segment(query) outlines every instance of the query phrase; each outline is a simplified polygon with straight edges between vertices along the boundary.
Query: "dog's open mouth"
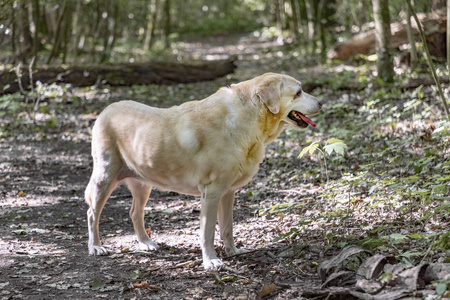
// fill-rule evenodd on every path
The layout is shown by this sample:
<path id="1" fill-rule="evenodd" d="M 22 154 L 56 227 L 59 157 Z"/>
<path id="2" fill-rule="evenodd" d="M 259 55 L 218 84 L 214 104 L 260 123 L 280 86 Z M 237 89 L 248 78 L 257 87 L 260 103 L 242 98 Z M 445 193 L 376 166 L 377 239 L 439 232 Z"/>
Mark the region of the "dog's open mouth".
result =
<path id="1" fill-rule="evenodd" d="M 310 119 L 298 111 L 292 110 L 288 115 L 288 117 L 292 120 L 296 122 L 299 127 L 303 127 L 304 128 L 308 127 L 308 125 L 313 125 L 311 126 L 316 127 L 316 124 Z"/>

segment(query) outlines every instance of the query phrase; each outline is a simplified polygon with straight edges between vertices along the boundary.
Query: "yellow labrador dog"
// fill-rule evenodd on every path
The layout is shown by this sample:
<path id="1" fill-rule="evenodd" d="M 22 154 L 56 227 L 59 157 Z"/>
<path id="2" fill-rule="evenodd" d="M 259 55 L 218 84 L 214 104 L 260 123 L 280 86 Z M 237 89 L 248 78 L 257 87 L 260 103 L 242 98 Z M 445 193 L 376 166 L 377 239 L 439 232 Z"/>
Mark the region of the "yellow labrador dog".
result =
<path id="1" fill-rule="evenodd" d="M 235 247 L 232 227 L 234 195 L 236 190 L 250 181 L 264 158 L 265 146 L 273 141 L 287 123 L 299 129 L 317 125 L 308 116 L 317 113 L 321 107 L 321 101 L 302 91 L 301 82 L 289 76 L 271 73 L 267 73 L 259 77 L 223 88 L 204 100 L 187 102 L 167 109 L 154 108 L 132 101 L 122 101 L 108 106 L 99 116 L 93 128 L 92 140 L 93 171 L 85 193 L 85 198 L 90 207 L 87 213 L 89 236 L 89 255 L 103 255 L 108 253 L 101 245 L 99 234 L 99 221 L 101 212 L 112 191 L 121 183 L 127 184 L 133 196 L 130 214 L 140 247 L 145 250 L 155 250 L 159 246 L 149 238 L 144 225 L 144 208 L 153 187 L 201 197 L 200 238 L 204 269 L 219 269 L 224 263 L 217 257 L 214 247 L 215 224 L 218 218 L 221 236 L 226 252 L 231 255 L 246 251 Z"/>

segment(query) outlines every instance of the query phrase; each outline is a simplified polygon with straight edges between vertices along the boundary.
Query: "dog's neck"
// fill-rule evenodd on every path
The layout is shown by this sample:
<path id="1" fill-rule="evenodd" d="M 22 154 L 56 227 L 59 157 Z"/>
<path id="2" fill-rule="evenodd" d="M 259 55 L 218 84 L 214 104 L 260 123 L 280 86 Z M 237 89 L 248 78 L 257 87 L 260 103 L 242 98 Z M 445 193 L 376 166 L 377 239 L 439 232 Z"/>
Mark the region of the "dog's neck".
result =
<path id="1" fill-rule="evenodd" d="M 281 117 L 280 114 L 276 114 L 276 115 L 272 113 L 266 108 L 263 114 L 259 116 L 259 121 L 260 127 L 263 137 L 264 144 L 267 145 L 274 141 L 280 134 L 284 127 L 285 123 L 281 121 Z"/>
<path id="2" fill-rule="evenodd" d="M 234 93 L 235 93 L 242 103 L 251 102 L 251 105 L 245 105 L 245 107 L 252 108 L 253 116 L 258 119 L 260 134 L 258 134 L 258 138 L 264 145 L 268 145 L 276 139 L 284 128 L 284 122 L 281 121 L 281 115 L 270 112 L 266 105 L 259 99 L 253 86 L 252 82 L 246 81 L 238 84 L 234 84 L 230 87 Z"/>

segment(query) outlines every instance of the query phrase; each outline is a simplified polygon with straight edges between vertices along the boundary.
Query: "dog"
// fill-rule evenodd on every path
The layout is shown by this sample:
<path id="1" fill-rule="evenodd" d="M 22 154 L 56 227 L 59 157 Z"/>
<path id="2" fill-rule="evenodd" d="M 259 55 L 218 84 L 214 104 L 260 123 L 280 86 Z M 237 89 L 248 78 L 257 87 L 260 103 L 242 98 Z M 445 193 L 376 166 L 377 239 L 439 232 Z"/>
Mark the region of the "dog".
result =
<path id="1" fill-rule="evenodd" d="M 287 75 L 268 73 L 221 89 L 206 99 L 188 102 L 167 109 L 155 108 L 132 101 L 122 101 L 109 105 L 99 116 L 92 129 L 92 143 L 93 171 L 85 192 L 85 199 L 89 206 L 87 214 L 89 237 L 88 246 L 90 255 L 106 255 L 107 251 L 101 244 L 99 233 L 99 223 L 101 211 L 112 192 L 119 184 L 127 184 L 133 198 L 130 215 L 140 248 L 144 250 L 156 250 L 159 246 L 149 238 L 144 225 L 144 210 L 152 188 L 197 196 L 201 196 L 200 231 L 200 241 L 204 269 L 220 269 L 224 263 L 217 257 L 214 247 L 215 224 L 218 218 L 220 234 L 226 253 L 232 255 L 247 252 L 236 247 L 233 238 L 233 208 L 235 191 L 250 181 L 263 161 L 266 145 L 275 140 L 287 123 L 299 129 L 317 125 L 308 117 L 318 113 L 322 105 L 321 101 L 302 91 L 301 82 Z"/>

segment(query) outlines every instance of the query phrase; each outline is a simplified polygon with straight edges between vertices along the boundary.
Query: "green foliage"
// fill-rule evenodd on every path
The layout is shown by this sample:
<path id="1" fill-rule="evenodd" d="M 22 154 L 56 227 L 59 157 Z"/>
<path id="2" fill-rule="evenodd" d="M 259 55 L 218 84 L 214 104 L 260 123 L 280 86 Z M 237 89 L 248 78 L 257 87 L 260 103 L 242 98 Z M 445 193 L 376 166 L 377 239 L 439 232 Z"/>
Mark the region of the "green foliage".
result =
<path id="1" fill-rule="evenodd" d="M 324 146 L 321 149 L 321 143 L 320 141 L 316 141 L 312 142 L 309 146 L 305 147 L 300 153 L 298 157 L 298 158 L 302 158 L 307 152 L 312 156 L 317 149 L 323 155 L 327 154 L 330 155 L 334 152 L 333 151 L 337 154 L 344 155 L 344 150 L 349 147 L 341 140 L 335 138 L 331 138 L 326 141 Z"/>
<path id="2" fill-rule="evenodd" d="M 446 251 L 450 250 L 450 231 L 443 234 L 442 235 L 434 244 L 435 247 L 439 247 L 440 248 L 444 251 Z"/>

